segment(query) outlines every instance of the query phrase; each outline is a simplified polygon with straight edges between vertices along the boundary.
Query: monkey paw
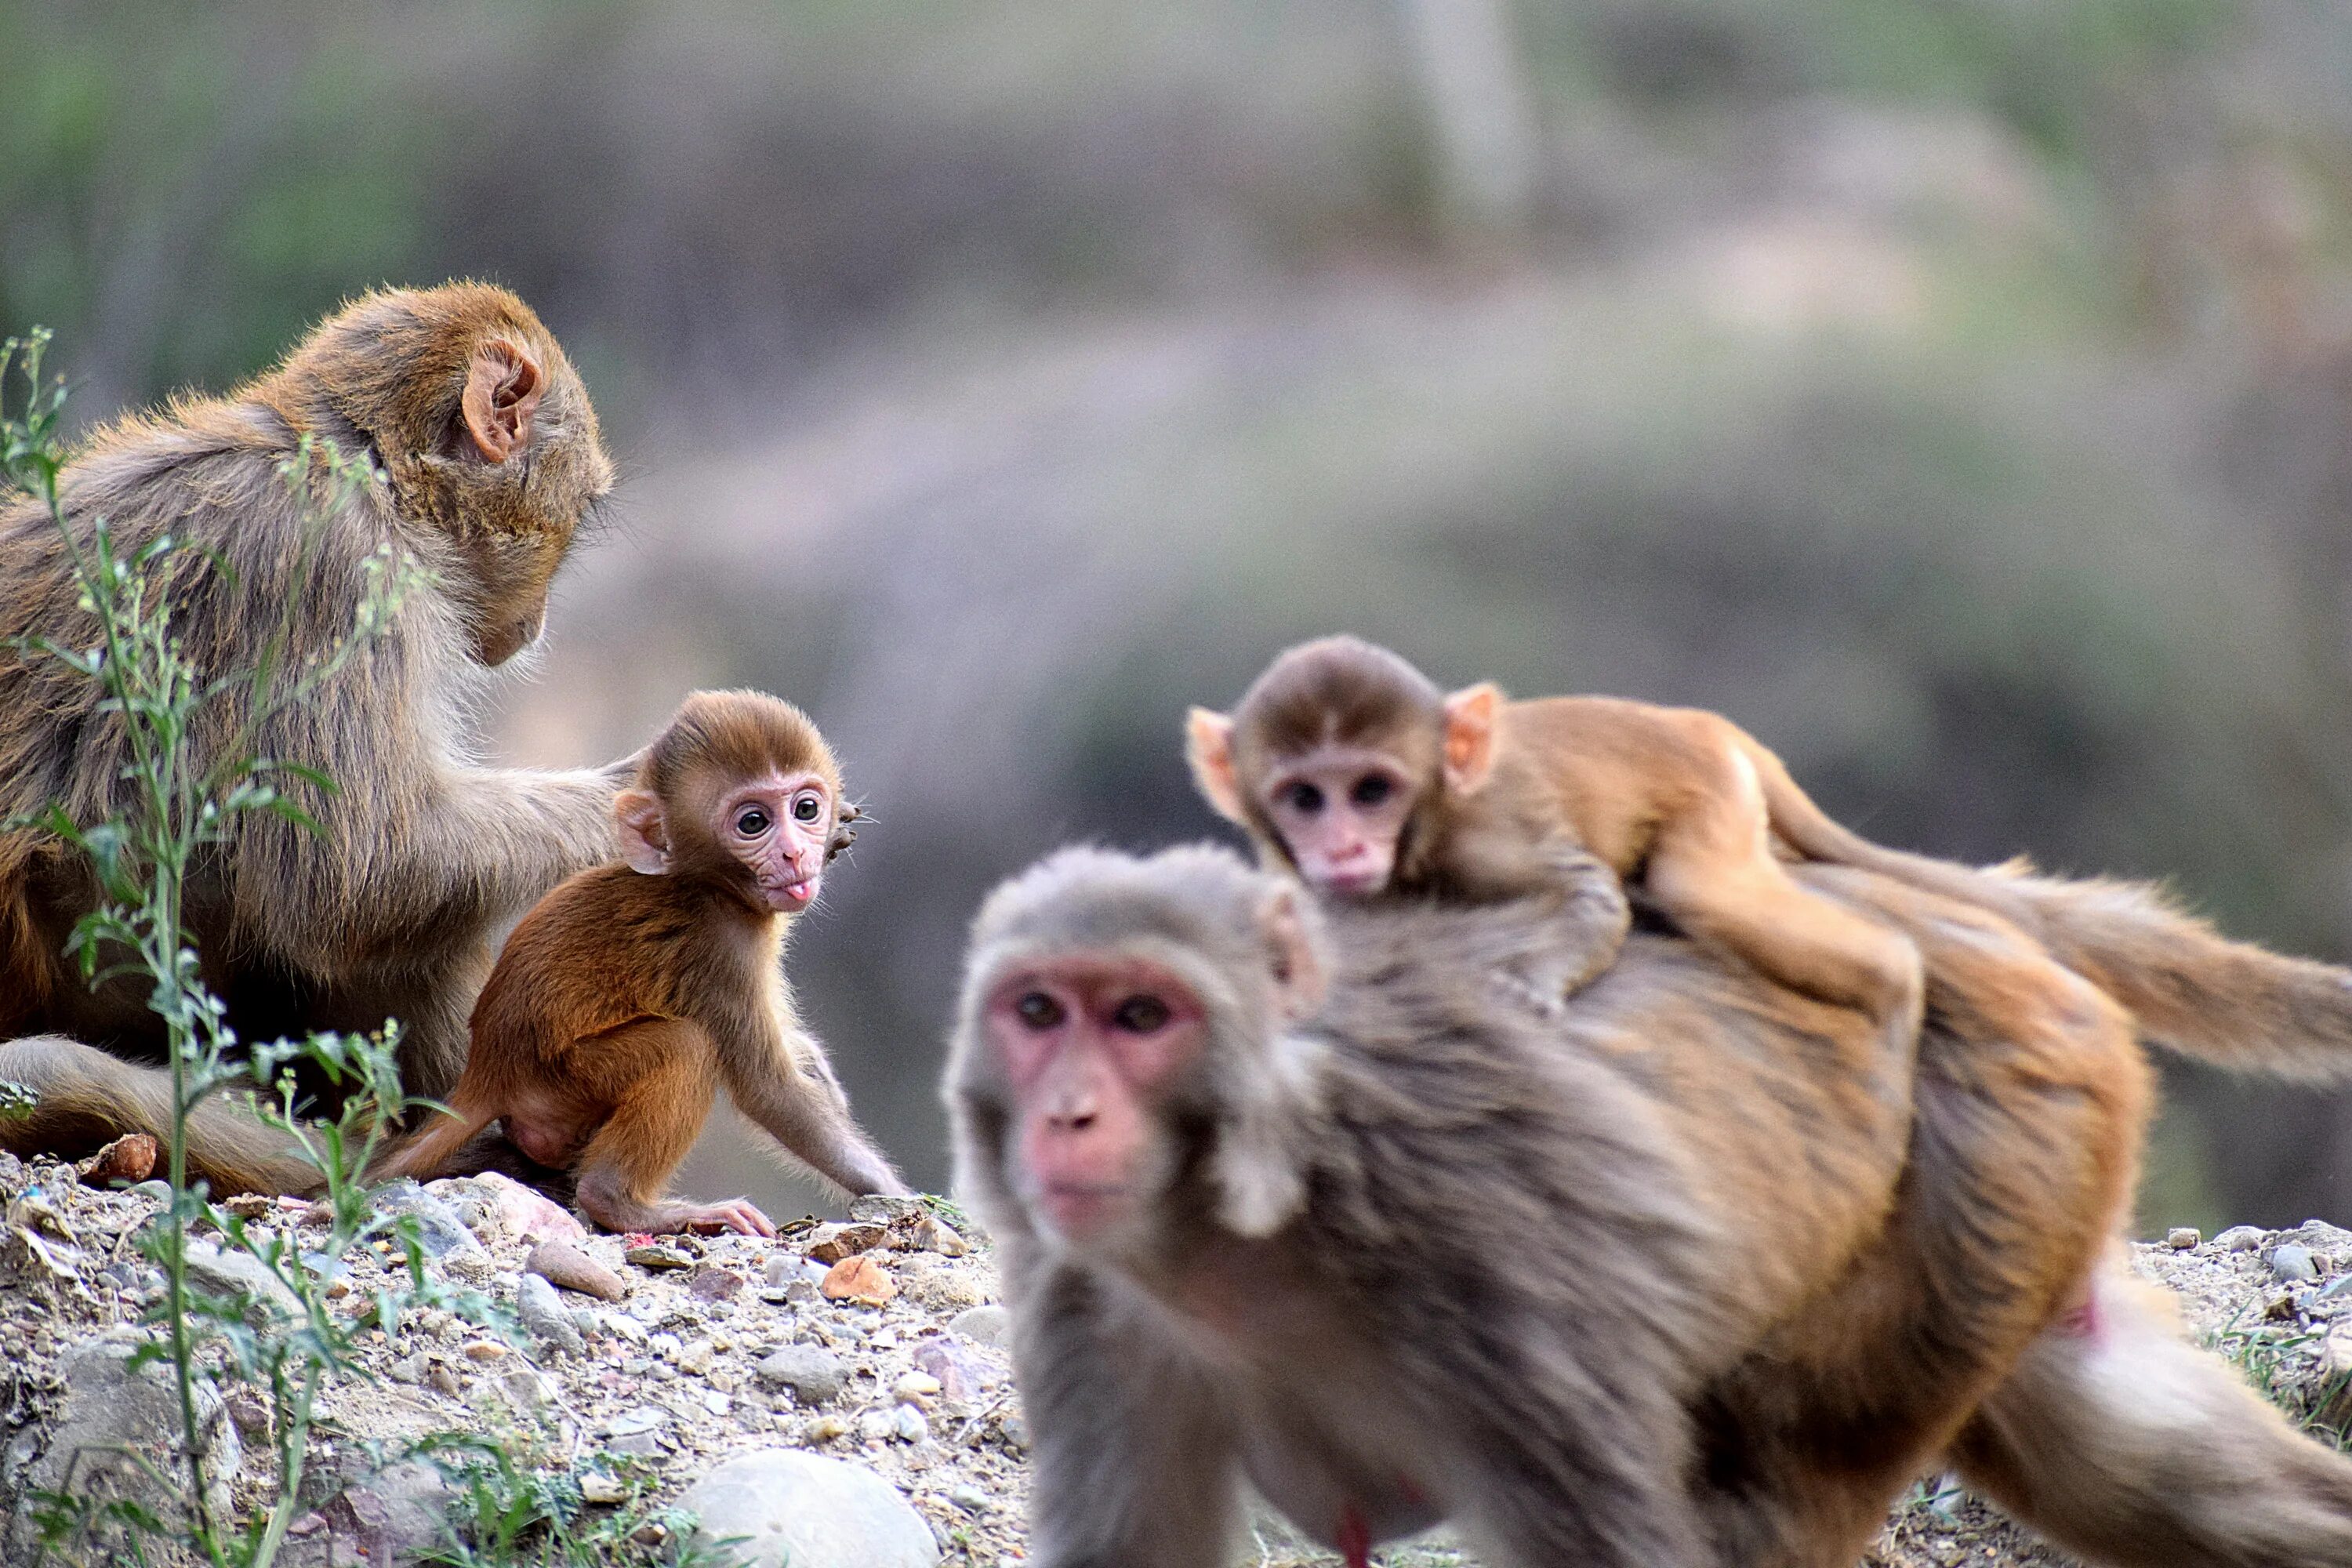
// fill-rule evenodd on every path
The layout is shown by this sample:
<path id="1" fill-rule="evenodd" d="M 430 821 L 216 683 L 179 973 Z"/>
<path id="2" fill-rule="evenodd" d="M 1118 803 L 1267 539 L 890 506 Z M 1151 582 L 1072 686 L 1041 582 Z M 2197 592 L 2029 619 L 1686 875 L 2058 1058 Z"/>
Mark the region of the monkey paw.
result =
<path id="1" fill-rule="evenodd" d="M 760 1209 L 742 1197 L 705 1205 L 680 1205 L 672 1217 L 671 1229 L 706 1235 L 733 1232 L 772 1239 L 777 1233 L 774 1225 Z"/>

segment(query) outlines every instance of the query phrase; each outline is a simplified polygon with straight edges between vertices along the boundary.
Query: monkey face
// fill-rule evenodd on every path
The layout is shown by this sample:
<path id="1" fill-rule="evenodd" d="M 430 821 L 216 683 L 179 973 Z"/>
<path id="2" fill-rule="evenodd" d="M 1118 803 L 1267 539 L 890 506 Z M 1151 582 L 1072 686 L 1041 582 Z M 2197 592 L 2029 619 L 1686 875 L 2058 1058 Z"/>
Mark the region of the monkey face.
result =
<path id="1" fill-rule="evenodd" d="M 1270 771 L 1262 793 L 1262 807 L 1303 878 L 1318 889 L 1346 897 L 1371 896 L 1385 891 L 1393 870 L 1399 839 L 1422 793 L 1396 761 L 1382 752 L 1326 746 Z"/>
<path id="2" fill-rule="evenodd" d="M 1015 1112 L 1012 1145 L 1013 1187 L 1034 1215 L 1067 1242 L 1083 1247 L 1115 1247 L 1151 1213 L 1178 1165 L 1163 1105 L 1186 1068 L 1202 1056 L 1208 1035 L 1204 1009 L 1187 985 L 1163 968 L 1129 956 L 1079 952 L 1032 963 L 1013 972 L 987 995 L 981 1020 L 986 1041 L 1002 1064 Z"/>
<path id="3" fill-rule="evenodd" d="M 832 789 L 823 775 L 806 771 L 788 775 L 771 775 L 740 785 L 720 797 L 712 815 L 712 835 L 746 868 L 768 909 L 778 913 L 796 913 L 811 906 L 818 894 L 835 826 L 835 808 Z"/>

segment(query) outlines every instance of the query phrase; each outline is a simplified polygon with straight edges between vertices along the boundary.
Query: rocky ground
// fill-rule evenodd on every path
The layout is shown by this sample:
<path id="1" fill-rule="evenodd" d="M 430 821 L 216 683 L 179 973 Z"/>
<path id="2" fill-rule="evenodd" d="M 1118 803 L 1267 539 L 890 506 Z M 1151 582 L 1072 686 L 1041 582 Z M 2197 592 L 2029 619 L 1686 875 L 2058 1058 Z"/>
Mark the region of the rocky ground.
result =
<path id="1" fill-rule="evenodd" d="M 405 1188 L 390 1201 L 415 1215 L 436 1272 L 505 1308 L 517 1326 L 505 1334 L 438 1309 L 362 1336 L 361 1372 L 326 1386 L 310 1446 L 317 1505 L 294 1522 L 289 1560 L 306 1564 L 369 1563 L 491 1535 L 523 1479 L 553 1473 L 587 1500 L 570 1527 L 581 1540 L 605 1530 L 619 1552 L 689 1552 L 714 1534 L 737 1536 L 802 1568 L 995 1567 L 1022 1562 L 1025 1434 L 1003 1347 L 1004 1319 L 986 1251 L 959 1236 L 952 1209 L 870 1200 L 845 1225 L 802 1222 L 777 1240 L 596 1237 L 532 1193 L 491 1176 Z M 100 1192 L 67 1166 L 0 1159 L 6 1217 L 0 1263 L 0 1498 L 9 1511 L 5 1561 L 30 1561 L 33 1496 L 100 1485 L 116 1445 L 154 1448 L 177 1412 L 164 1385 L 123 1365 L 161 1281 L 136 1248 L 136 1232 L 157 1210 L 155 1188 Z M 2352 1234 L 2316 1225 L 2278 1235 L 2242 1230 L 2138 1249 L 2138 1267 L 2176 1291 L 2193 1327 L 2300 1416 L 2343 1417 L 2321 1398 L 2352 1356 Z M 1927 1486 L 1898 1510 L 1868 1568 L 2069 1563 L 1958 1489 Z M 207 1408 L 233 1501 L 250 1510 L 272 1496 L 266 1408 L 247 1394 Z M 462 1433 L 504 1462 L 504 1489 L 474 1476 L 448 1483 L 431 1468 L 381 1459 L 435 1431 Z M 357 1314 L 405 1271 L 388 1249 L 353 1263 L 335 1305 Z M 1256 1523 L 1242 1560 L 1271 1568 L 1330 1563 L 1266 1520 Z M 1465 1555 L 1434 1542 L 1382 1554 L 1392 1568 L 1468 1564 Z M 255 1224 L 303 1236 L 299 1205 L 248 1204 Z M 691 1537 L 670 1504 L 694 1509 L 705 1533 Z M 204 1268 L 235 1281 L 236 1255 Z"/>

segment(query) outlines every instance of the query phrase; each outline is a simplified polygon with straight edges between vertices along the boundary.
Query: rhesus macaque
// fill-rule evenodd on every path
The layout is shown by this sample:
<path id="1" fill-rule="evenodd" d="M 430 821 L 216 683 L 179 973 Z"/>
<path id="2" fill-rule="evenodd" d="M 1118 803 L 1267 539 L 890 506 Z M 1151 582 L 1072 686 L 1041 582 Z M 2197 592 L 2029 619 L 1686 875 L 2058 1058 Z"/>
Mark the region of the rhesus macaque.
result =
<path id="1" fill-rule="evenodd" d="M 384 1175 L 434 1176 L 495 1118 L 509 1139 L 537 1164 L 577 1171 L 579 1206 L 613 1231 L 728 1230 L 774 1236 L 771 1221 L 744 1198 L 701 1205 L 666 1197 L 667 1183 L 703 1126 L 722 1081 L 740 1110 L 827 1181 L 853 1194 L 905 1191 L 890 1165 L 856 1127 L 823 1047 L 799 1025 L 780 963 L 791 919 L 811 907 L 853 806 L 845 801 L 835 760 L 813 722 L 792 705 L 753 691 L 694 693 L 647 752 L 636 783 L 614 804 L 626 862 L 577 873 L 541 899 L 511 933 L 472 1014 L 472 1047 L 448 1110 L 386 1163 Z"/>
<path id="2" fill-rule="evenodd" d="M 1819 816 L 1770 752 L 1719 715 L 1603 698 L 1559 698 L 1507 703 L 1491 683 L 1447 695 L 1396 654 L 1344 636 L 1288 649 L 1255 682 L 1231 717 L 1196 707 L 1188 717 L 1188 756 L 1197 784 L 1212 805 L 1318 890 L 1346 898 L 1424 893 L 1481 902 L 1564 888 L 1588 920 L 1624 929 L 1622 881 L 1638 876 L 1652 900 L 1685 932 L 1745 959 L 1770 979 L 1831 1003 L 1862 1009 L 1897 1033 L 1915 1026 L 1921 997 L 1920 957 L 1908 941 L 1882 923 L 1801 888 L 1771 850 L 1785 794 Z M 1613 948 L 1585 946 L 1592 969 L 1539 980 L 1571 990 L 1608 965 Z"/>
<path id="3" fill-rule="evenodd" d="M 444 1092 L 465 1060 L 467 1014 L 490 962 L 490 936 L 562 879 L 615 853 L 609 805 L 629 766 L 567 773 L 484 767 L 472 759 L 466 714 L 487 670 L 538 637 L 550 586 L 583 517 L 613 486 L 588 394 L 554 339 L 523 302 L 496 287 L 456 285 L 369 294 L 326 321 L 274 369 L 219 399 L 184 399 L 100 431 L 68 462 L 59 487 L 71 534 L 85 552 L 101 518 L 123 556 L 166 531 L 191 546 L 168 558 L 174 633 L 213 675 L 252 670 L 283 630 L 278 669 L 305 669 L 352 633 L 382 549 L 407 553 L 432 574 L 366 647 L 301 701 L 278 708 L 247 739 L 254 753 L 321 769 L 338 793 L 293 792 L 324 830 L 316 836 L 265 812 L 240 817 L 193 879 L 185 913 L 212 984 L 245 1037 L 403 1023 L 403 1071 L 413 1091 Z M 0 835 L 0 1036 L 50 1036 L 0 1044 L 0 1076 L 42 1091 L 32 1118 L 0 1124 L 0 1143 L 18 1152 L 73 1152 L 87 1139 L 156 1130 L 157 1082 L 106 1052 L 153 1058 L 163 1036 L 136 984 L 87 986 L 64 952 L 68 931 L 99 896 L 87 867 L 37 830 Z M 56 803 L 78 821 L 96 822 L 124 805 L 124 731 L 93 681 L 25 649 L 33 638 L 85 647 L 94 624 L 79 604 L 69 550 L 39 504 L 19 497 L 0 507 L 0 820 Z M 222 1114 L 198 1131 L 194 1168 L 218 1191 L 281 1190 L 315 1174 L 278 1156 L 242 1119 Z M 308 439 L 371 457 L 381 476 L 340 502 L 325 472 L 311 471 L 298 495 L 280 472 Z M 226 700 L 210 705 L 191 739 L 191 764 L 208 766 L 250 717 Z"/>
<path id="4" fill-rule="evenodd" d="M 1341 902 L 1319 909 L 1223 851 L 1189 848 L 1146 858 L 1066 850 L 998 889 L 977 918 L 946 1083 L 961 1188 L 996 1236 L 1035 1457 L 1033 1556 L 1042 1568 L 1207 1568 L 1223 1562 L 1239 1477 L 1360 1568 L 1372 1543 L 1450 1518 L 1496 1568 L 1849 1568 L 1908 1479 L 1946 1457 L 2040 1530 L 2110 1564 L 2311 1568 L 2352 1562 L 2352 1463 L 2295 1435 L 2218 1362 L 2182 1344 L 2111 1262 L 2148 1105 L 2147 1069 L 2121 1011 L 1995 918 L 1861 872 L 1801 867 L 1808 891 L 1867 910 L 1919 942 L 1931 985 L 1912 1102 L 1853 1065 L 1871 1019 L 1777 989 L 1711 949 L 1643 931 L 1564 1014 L 1491 1006 L 1475 975 L 1561 933 L 1518 906 Z"/>
<path id="5" fill-rule="evenodd" d="M 1774 849 L 1803 861 L 1859 868 L 1995 912 L 2122 1004 L 2146 1036 L 2178 1050 L 2272 1069 L 2321 1075 L 2352 1068 L 2352 971 L 2225 939 L 2150 885 L 2041 877 L 2023 860 L 1975 868 L 1871 844 L 1821 812 L 1769 750 L 1715 714 L 1588 697 L 1507 701 L 1488 684 L 1445 695 L 1398 655 L 1342 636 L 1295 647 L 1262 674 L 1230 717 L 1196 708 L 1188 719 L 1188 760 L 1209 804 L 1249 832 L 1266 864 L 1289 868 L 1319 890 L 1356 899 L 1391 891 L 1477 901 L 1549 889 L 1566 902 L 1572 937 L 1625 930 L 1622 879 L 1632 878 L 1685 932 L 1743 958 L 1780 983 L 1832 1001 L 1877 994 L 1881 1016 L 1902 1017 L 1915 991 L 1916 954 L 1881 922 L 1809 892 Z M 1567 941 L 1559 951 L 1578 961 L 1538 978 L 1571 991 L 1610 964 L 1613 944 Z"/>

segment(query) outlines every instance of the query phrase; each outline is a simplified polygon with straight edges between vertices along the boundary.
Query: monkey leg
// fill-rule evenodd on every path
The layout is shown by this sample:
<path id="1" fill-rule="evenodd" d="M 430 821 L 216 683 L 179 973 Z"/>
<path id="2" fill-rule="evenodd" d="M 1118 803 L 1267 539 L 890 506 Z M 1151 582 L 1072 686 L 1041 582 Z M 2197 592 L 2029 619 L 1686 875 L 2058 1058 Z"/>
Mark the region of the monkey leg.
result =
<path id="1" fill-rule="evenodd" d="M 1954 1456 L 1969 1483 L 2053 1540 L 2117 1568 L 2326 1568 L 2352 1563 L 2352 1461 L 2294 1432 L 2219 1359 L 2186 1342 L 2157 1294 L 2112 1264 L 2095 1279 L 2084 1306 L 2038 1339 L 1954 1445 Z"/>
<path id="2" fill-rule="evenodd" d="M 611 1100 L 612 1109 L 592 1135 L 579 1159 L 579 1205 L 599 1224 L 614 1231 L 672 1232 L 706 1226 L 771 1237 L 774 1228 L 755 1207 L 741 1198 L 713 1205 L 696 1205 L 667 1198 L 667 1184 L 706 1121 L 714 1102 L 718 1079 L 714 1050 L 699 1026 L 684 1021 L 660 1020 L 635 1024 L 599 1038 L 583 1051 L 590 1058 L 579 1064 L 582 1077 L 594 1080 L 627 1068 L 625 1083 Z"/>
<path id="3" fill-rule="evenodd" d="M 1832 1004 L 1861 1009 L 1891 1031 L 1908 1032 L 1918 1022 L 1925 989 L 1920 953 L 1902 932 L 1799 886 L 1771 853 L 1762 801 L 1751 769 L 1716 792 L 1691 799 L 1683 812 L 1664 823 L 1644 868 L 1643 881 L 1654 900 L 1689 934 L 1748 962 L 1777 983 Z"/>

